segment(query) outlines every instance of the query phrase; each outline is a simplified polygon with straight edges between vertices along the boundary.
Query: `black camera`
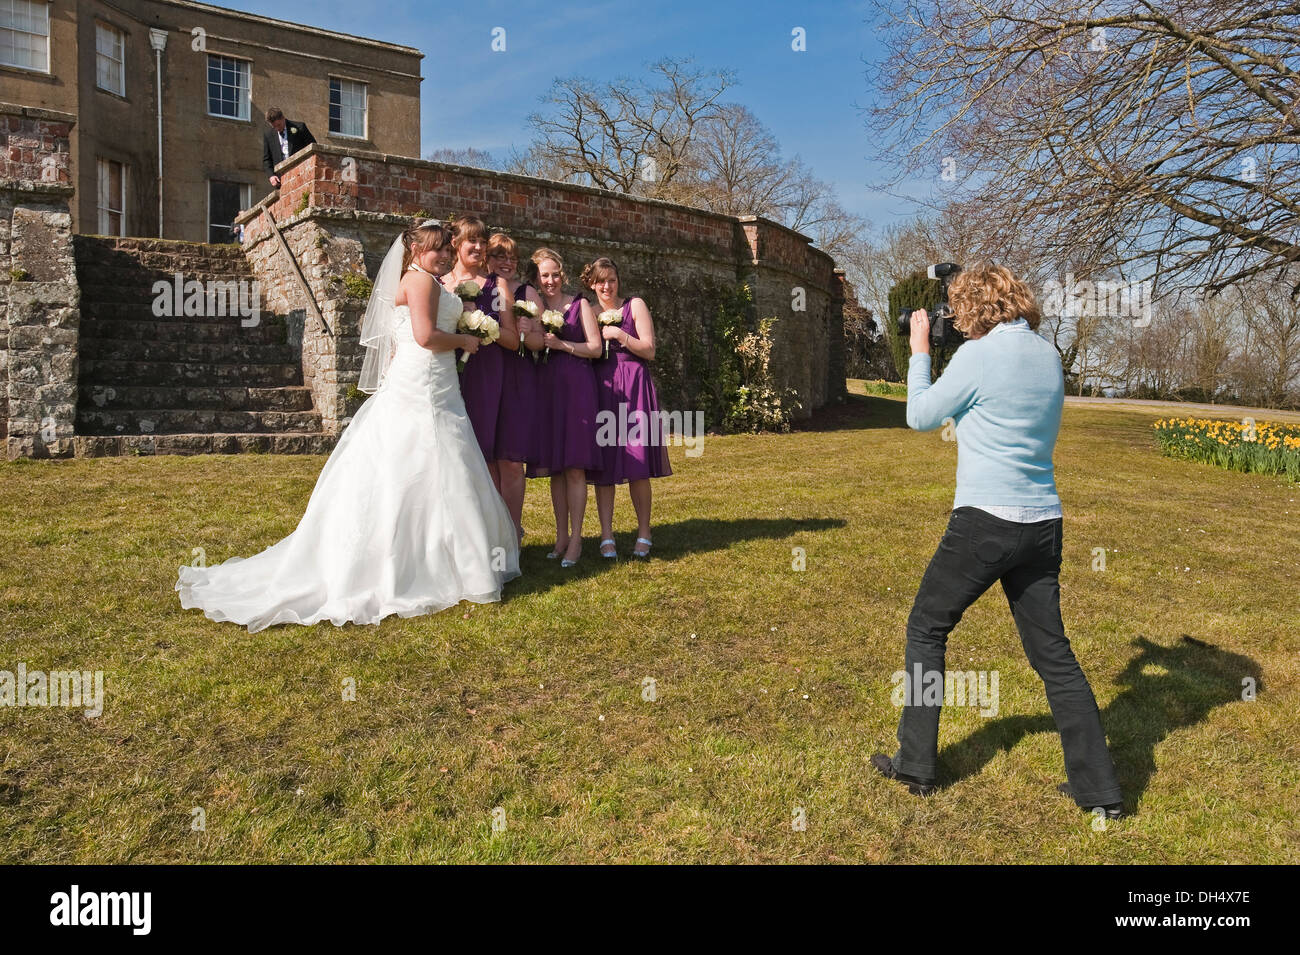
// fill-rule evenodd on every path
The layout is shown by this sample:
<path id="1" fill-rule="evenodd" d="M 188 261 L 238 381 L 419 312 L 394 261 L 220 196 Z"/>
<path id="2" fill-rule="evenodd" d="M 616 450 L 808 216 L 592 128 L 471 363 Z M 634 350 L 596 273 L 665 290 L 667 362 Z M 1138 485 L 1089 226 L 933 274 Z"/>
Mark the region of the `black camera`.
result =
<path id="1" fill-rule="evenodd" d="M 938 263 L 928 267 L 927 274 L 930 279 L 937 280 L 941 283 L 938 301 L 931 307 L 926 308 L 930 321 L 930 337 L 933 343 L 940 345 L 963 338 L 953 323 L 954 314 L 948 302 L 948 289 L 951 279 L 961 271 L 961 266 L 954 263 Z M 898 333 L 905 338 L 910 335 L 910 318 L 915 309 L 902 308 L 898 317 Z"/>

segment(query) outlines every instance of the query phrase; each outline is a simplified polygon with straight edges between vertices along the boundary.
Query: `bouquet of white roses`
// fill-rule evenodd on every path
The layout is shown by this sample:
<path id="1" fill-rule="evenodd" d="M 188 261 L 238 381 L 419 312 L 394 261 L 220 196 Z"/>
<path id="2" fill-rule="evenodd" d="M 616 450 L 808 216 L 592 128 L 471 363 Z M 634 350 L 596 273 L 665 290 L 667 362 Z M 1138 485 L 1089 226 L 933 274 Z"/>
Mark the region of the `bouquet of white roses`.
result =
<path id="1" fill-rule="evenodd" d="M 458 284 L 455 289 L 455 294 L 465 303 L 473 302 L 479 297 L 482 292 L 482 287 L 478 282 L 471 280 L 467 280 Z"/>
<path id="2" fill-rule="evenodd" d="M 513 302 L 513 312 L 518 317 L 520 316 L 534 319 L 538 317 L 539 309 L 537 305 L 526 300 L 517 300 Z M 518 353 L 521 357 L 525 356 L 527 349 L 523 336 L 521 333 L 518 349 Z"/>
<path id="3" fill-rule="evenodd" d="M 472 335 L 489 345 L 497 341 L 500 335 L 500 326 L 496 320 L 479 309 L 463 312 L 458 323 L 458 331 Z M 464 367 L 470 356 L 467 352 L 460 357 L 460 367 Z"/>
<path id="4" fill-rule="evenodd" d="M 563 327 L 564 323 L 564 315 L 562 311 L 548 309 L 543 312 L 540 318 L 541 323 L 546 330 L 552 334 L 558 335 Z M 548 362 L 550 349 L 548 345 L 544 350 L 542 361 L 544 363 Z"/>
<path id="5" fill-rule="evenodd" d="M 616 326 L 621 324 L 623 319 L 622 311 L 618 309 L 609 309 L 601 312 L 598 316 L 598 321 L 601 326 Z M 604 353 L 603 357 L 607 360 L 610 356 L 610 339 L 604 339 Z"/>

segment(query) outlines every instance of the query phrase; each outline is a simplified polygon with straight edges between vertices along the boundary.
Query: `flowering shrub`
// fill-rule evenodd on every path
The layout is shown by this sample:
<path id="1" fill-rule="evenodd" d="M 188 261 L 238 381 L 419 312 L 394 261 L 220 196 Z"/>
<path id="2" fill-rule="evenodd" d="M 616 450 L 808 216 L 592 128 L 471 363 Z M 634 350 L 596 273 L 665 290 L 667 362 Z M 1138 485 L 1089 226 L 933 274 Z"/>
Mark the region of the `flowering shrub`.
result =
<path id="1" fill-rule="evenodd" d="M 789 432 L 792 413 L 801 406 L 794 389 L 778 387 L 771 372 L 771 356 L 773 345 L 772 327 L 777 319 L 769 318 L 760 320 L 757 331 L 740 333 L 736 341 L 736 353 L 740 360 L 741 384 L 728 406 L 725 426 L 731 431 L 748 432 L 772 431 Z"/>

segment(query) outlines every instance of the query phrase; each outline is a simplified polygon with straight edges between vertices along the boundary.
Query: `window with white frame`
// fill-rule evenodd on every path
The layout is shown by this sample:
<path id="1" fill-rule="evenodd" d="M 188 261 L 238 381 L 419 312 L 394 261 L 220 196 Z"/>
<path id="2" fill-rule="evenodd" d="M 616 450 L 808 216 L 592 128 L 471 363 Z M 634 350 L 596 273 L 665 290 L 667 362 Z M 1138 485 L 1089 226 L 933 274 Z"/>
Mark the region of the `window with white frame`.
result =
<path id="1" fill-rule="evenodd" d="M 208 115 L 245 120 L 249 120 L 250 98 L 250 61 L 214 54 L 209 54 L 208 59 Z"/>
<path id="2" fill-rule="evenodd" d="M 329 129 L 332 134 L 358 138 L 367 138 L 367 84 L 342 78 L 330 77 Z"/>
<path id="3" fill-rule="evenodd" d="M 96 23 L 96 84 L 98 88 L 120 95 L 125 96 L 124 67 L 125 35 L 120 29 L 101 23 Z"/>
<path id="4" fill-rule="evenodd" d="M 49 72 L 49 3 L 45 0 L 0 0 L 0 65 L 4 65 L 45 72 Z"/>
<path id="5" fill-rule="evenodd" d="M 123 163 L 97 157 L 98 185 L 97 199 L 98 209 L 98 233 L 103 235 L 126 236 L 125 204 L 126 178 L 126 167 Z"/>

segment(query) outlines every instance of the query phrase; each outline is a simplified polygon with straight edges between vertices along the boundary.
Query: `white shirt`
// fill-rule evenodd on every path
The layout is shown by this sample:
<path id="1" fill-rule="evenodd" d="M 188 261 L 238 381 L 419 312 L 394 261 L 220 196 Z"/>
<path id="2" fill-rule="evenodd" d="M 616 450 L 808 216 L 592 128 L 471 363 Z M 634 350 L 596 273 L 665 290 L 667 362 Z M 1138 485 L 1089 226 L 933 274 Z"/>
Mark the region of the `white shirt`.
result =
<path id="1" fill-rule="evenodd" d="M 283 156 L 281 158 L 288 158 L 289 154 L 288 129 L 287 123 L 285 129 L 279 132 L 279 139 Z"/>
<path id="2" fill-rule="evenodd" d="M 1041 506 L 999 505 L 971 505 L 994 516 L 1017 523 L 1030 523 L 1064 517 L 1060 504 Z M 1028 328 L 1028 322 L 1021 317 L 1012 321 L 1000 323 L 988 332 L 990 336 L 1004 332 L 1011 328 Z"/>

